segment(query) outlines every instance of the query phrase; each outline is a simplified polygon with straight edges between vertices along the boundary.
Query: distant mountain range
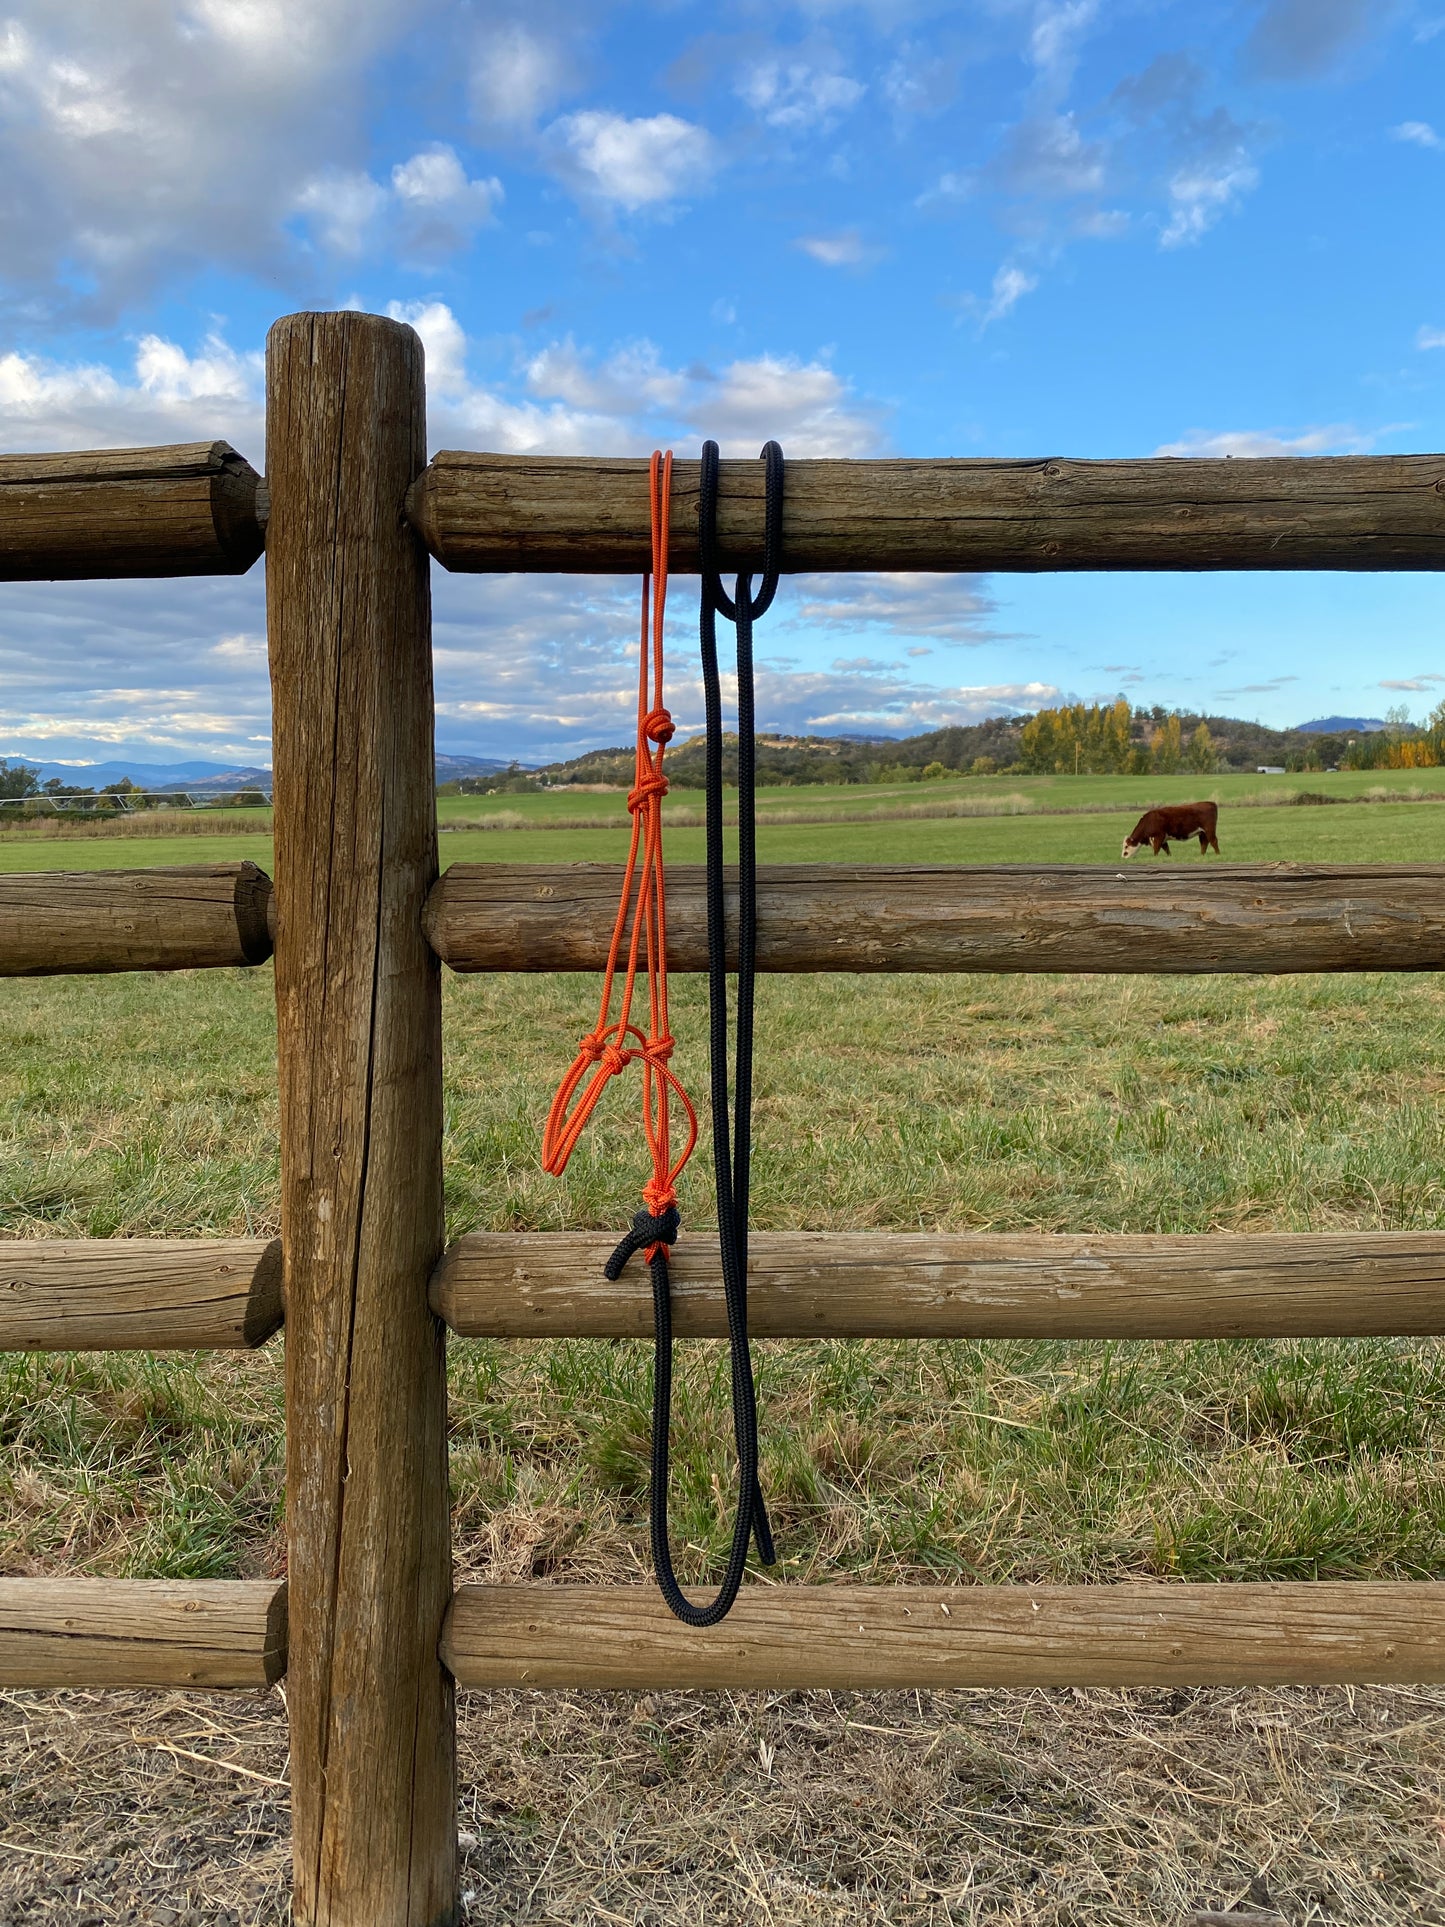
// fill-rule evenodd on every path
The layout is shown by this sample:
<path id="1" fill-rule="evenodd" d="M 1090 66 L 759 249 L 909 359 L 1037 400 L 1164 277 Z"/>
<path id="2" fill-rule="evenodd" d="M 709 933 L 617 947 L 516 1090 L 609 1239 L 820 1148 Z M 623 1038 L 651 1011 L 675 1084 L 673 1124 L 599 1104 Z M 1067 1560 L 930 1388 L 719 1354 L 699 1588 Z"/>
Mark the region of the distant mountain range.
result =
<path id="1" fill-rule="evenodd" d="M 119 759 L 98 763 L 50 762 L 20 755 L 1 758 L 12 766 L 19 764 L 36 771 L 42 784 L 53 779 L 74 787 L 98 790 L 127 779 L 142 789 L 154 791 L 182 791 L 198 794 L 258 789 L 270 795 L 273 774 L 269 767 L 224 765 L 196 759 L 162 766 L 139 760 Z M 436 781 L 440 783 L 466 777 L 490 775 L 509 767 L 501 760 L 440 754 L 436 756 Z"/>
<path id="2" fill-rule="evenodd" d="M 1305 722 L 1295 726 L 1297 732 L 1311 734 L 1343 734 L 1354 733 L 1365 734 L 1377 732 L 1384 729 L 1386 725 L 1383 719 L 1367 719 L 1355 717 L 1331 716 Z"/>
<path id="3" fill-rule="evenodd" d="M 272 770 L 253 766 L 230 766 L 202 761 L 190 761 L 169 765 L 158 765 L 126 759 L 95 763 L 52 762 L 15 755 L 6 759 L 11 765 L 22 764 L 38 772 L 40 782 L 55 780 L 79 788 L 102 789 L 109 785 L 127 779 L 140 788 L 150 790 L 181 790 L 198 793 L 252 789 L 271 790 Z"/>

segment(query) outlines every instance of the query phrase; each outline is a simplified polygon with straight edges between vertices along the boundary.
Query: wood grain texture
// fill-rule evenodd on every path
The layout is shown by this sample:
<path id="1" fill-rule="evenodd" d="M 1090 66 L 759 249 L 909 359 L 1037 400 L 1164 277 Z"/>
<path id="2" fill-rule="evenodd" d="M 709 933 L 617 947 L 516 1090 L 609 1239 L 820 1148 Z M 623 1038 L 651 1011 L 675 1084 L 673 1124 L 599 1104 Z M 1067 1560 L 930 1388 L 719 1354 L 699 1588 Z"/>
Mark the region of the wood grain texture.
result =
<path id="1" fill-rule="evenodd" d="M 985 1337 L 1134 1338 L 1432 1335 L 1445 1333 L 1445 1235 L 1413 1232 L 1164 1236 L 754 1232 L 749 1243 L 749 1328 L 758 1337 Z M 471 1233 L 449 1246 L 432 1280 L 432 1306 L 460 1336 L 651 1337 L 653 1310 L 645 1273 L 634 1266 L 613 1283 L 601 1273 L 616 1237 L 586 1233 Z M 674 1322 L 678 1336 L 720 1338 L 727 1334 L 716 1240 L 702 1230 L 682 1234 L 670 1265 Z"/>
<path id="2" fill-rule="evenodd" d="M 269 920 L 270 878 L 251 862 L 121 871 L 0 874 L 0 977 L 244 966 L 263 962 L 273 951 Z"/>
<path id="3" fill-rule="evenodd" d="M 274 1684 L 286 1671 L 287 1624 L 286 1587 L 276 1581 L 140 1581 L 66 1576 L 57 1578 L 0 1578 L 0 1688 L 131 1688 L 142 1687 L 255 1688 Z"/>
<path id="4" fill-rule="evenodd" d="M 0 1241 L 0 1351 L 252 1349 L 279 1330 L 283 1320 L 281 1245 L 279 1240 L 41 1239 Z"/>
<path id="5" fill-rule="evenodd" d="M 443 1640 L 443 1657 L 463 1688 L 515 1687 L 768 1690 L 1232 1684 L 1438 1682 L 1445 1678 L 1445 1582 L 1307 1582 L 1274 1584 L 1130 1584 L 1091 1586 L 826 1587 L 746 1585 L 728 1619 L 707 1631 L 683 1626 L 650 1586 L 466 1586 L 455 1597 Z"/>
<path id="6" fill-rule="evenodd" d="M 42 455 L 0 455 L 0 581 L 135 578 L 245 573 L 261 553 L 264 537 L 258 510 L 259 476 L 227 442 L 214 441 L 167 447 Z"/>
<path id="7" fill-rule="evenodd" d="M 797 460 L 788 462 L 782 548 L 785 571 L 874 570 L 1438 569 L 1445 565 L 1445 455 L 1298 459 L 1082 461 L 1070 460 Z M 651 565 L 646 463 L 637 459 L 501 455 L 444 451 L 435 456 L 408 507 L 431 552 L 449 569 L 466 572 L 545 570 L 634 574 Z M 761 568 L 764 478 L 761 461 L 722 463 L 718 533 L 725 567 Z M 697 570 L 699 462 L 674 464 L 671 561 L 677 571 Z"/>
<path id="8" fill-rule="evenodd" d="M 758 969 L 775 972 L 819 971 L 1216 973 L 1439 969 L 1445 961 L 1445 865 L 1210 865 L 1169 870 L 1159 866 L 945 866 L 761 865 L 758 888 Z M 440 957 L 456 970 L 599 971 L 604 967 L 623 869 L 618 865 L 453 864 L 440 879 L 427 903 L 426 930 Z M 706 969 L 705 876 L 700 865 L 675 865 L 668 872 L 669 964 L 680 972 Z M 729 960 L 735 966 L 736 871 L 728 871 Z"/>
<path id="9" fill-rule="evenodd" d="M 437 1641 L 451 1588 L 443 1328 L 428 1310 L 427 1283 L 442 1248 L 440 970 L 421 933 L 421 909 L 437 868 L 428 561 L 402 515 L 406 489 L 426 460 L 422 348 L 410 327 L 348 312 L 289 316 L 271 329 L 268 364 L 268 616 L 275 725 L 276 962 L 287 1327 L 288 1502 L 295 1917 L 305 1927 L 433 1927 L 456 1918 L 455 1741 L 451 1682 L 437 1660 Z"/>

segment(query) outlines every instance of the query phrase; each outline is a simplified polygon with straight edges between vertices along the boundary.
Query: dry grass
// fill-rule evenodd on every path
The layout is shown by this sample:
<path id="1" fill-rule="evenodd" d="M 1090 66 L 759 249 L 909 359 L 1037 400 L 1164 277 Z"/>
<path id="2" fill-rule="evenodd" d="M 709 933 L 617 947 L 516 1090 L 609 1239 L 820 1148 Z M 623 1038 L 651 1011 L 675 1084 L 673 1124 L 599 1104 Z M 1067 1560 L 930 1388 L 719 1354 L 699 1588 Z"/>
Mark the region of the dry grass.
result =
<path id="1" fill-rule="evenodd" d="M 1184 1927 L 1198 1911 L 1239 1907 L 1299 1927 L 1418 1927 L 1445 1919 L 1440 1833 L 1445 1808 L 1445 1691 L 1344 1690 L 688 1695 L 464 1694 L 460 1711 L 464 1918 L 470 1922 L 691 1927 L 706 1919 L 749 1927 L 1084 1927 Z M 0 1927 L 127 1927 L 143 1922 L 206 1921 L 214 1927 L 277 1927 L 286 1917 L 286 1743 L 280 1696 L 25 1694 L 0 1698 L 0 1770 L 8 1789 L 6 1837 L 0 1848 Z"/>
<path id="2" fill-rule="evenodd" d="M 0 813 L 0 841 L 27 844 L 108 839 L 157 839 L 270 835 L 272 820 L 270 809 L 201 807 L 193 810 L 167 810 L 96 816 L 78 812 L 22 818 Z"/>

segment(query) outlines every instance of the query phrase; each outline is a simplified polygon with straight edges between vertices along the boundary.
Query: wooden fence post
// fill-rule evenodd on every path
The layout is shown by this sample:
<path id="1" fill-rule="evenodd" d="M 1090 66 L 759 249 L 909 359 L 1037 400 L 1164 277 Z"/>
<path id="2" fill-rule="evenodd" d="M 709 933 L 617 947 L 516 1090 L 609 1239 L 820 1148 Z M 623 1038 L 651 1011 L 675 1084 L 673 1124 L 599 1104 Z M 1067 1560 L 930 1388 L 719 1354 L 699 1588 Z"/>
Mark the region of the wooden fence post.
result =
<path id="1" fill-rule="evenodd" d="M 290 315 L 269 332 L 267 602 L 274 713 L 278 1028 L 286 1310 L 291 1731 L 296 1919 L 303 1927 L 439 1927 L 456 1919 L 455 1738 L 452 1684 L 437 1655 L 451 1587 L 443 1330 L 427 1310 L 427 1279 L 443 1245 L 439 966 L 422 935 L 421 910 L 437 869 L 428 561 L 403 517 L 406 490 L 425 465 L 424 356 L 412 329 L 375 316 L 349 312 Z"/>

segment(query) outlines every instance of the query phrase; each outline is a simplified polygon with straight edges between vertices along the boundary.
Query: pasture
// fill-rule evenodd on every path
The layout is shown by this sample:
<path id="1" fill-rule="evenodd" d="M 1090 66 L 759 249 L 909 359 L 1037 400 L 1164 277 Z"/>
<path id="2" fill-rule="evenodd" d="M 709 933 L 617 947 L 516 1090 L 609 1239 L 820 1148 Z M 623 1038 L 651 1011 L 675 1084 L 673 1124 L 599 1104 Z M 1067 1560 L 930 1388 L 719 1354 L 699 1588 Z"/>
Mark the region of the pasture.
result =
<path id="1" fill-rule="evenodd" d="M 1339 1690 L 744 1696 L 477 1695 L 463 1722 L 466 1876 L 477 1920 L 690 1922 L 730 1901 L 748 1922 L 1166 1922 L 1242 1901 L 1297 1922 L 1442 1920 L 1445 1691 Z M 1439 1093 L 1445 1078 L 1445 995 L 1432 975 L 1325 978 L 766 978 L 760 986 L 754 1223 L 770 1227 L 1122 1231 L 1439 1228 L 1445 1221 Z M 1445 1573 L 1445 1367 L 1437 1344 L 1417 1341 L 1091 1345 L 772 1341 L 758 1346 L 767 1488 L 789 1579 L 1063 1580 L 1420 1577 Z M 275 1028 L 267 970 L 0 983 L 0 1236 L 269 1234 L 276 1226 Z M 0 1754 L 14 1793 L 0 1853 L 0 1920 L 283 1919 L 284 1724 L 269 1701 L 10 1695 Z M 249 1577 L 281 1570 L 281 1342 L 252 1357 L 5 1357 L 0 1505 L 6 1571 Z M 1220 795 L 1224 860 L 1442 860 L 1445 800 L 1365 801 L 1369 789 L 1433 790 L 1441 772 L 1293 778 L 1004 778 L 760 794 L 762 861 L 1117 862 L 1121 836 L 1149 801 Z M 458 1568 L 472 1578 L 637 1578 L 645 1569 L 649 1348 L 625 1342 L 452 1342 L 452 1472 Z M 643 1169 L 630 1101 L 610 1100 L 561 1184 L 537 1169 L 537 1133 L 553 1084 L 595 1011 L 590 977 L 446 980 L 448 1229 L 624 1225 Z M 579 794 L 443 799 L 442 861 L 617 860 L 623 797 Z M 719 1561 L 729 1472 L 718 1347 L 683 1345 L 675 1430 L 675 1539 L 686 1576 Z M 0 833 L 0 868 L 116 866 L 271 856 L 263 824 L 163 838 L 146 825 L 82 836 Z M 676 983 L 677 1065 L 693 1090 L 705 1089 L 705 987 Z M 670 858 L 701 861 L 700 793 L 674 795 Z M 111 1766 L 58 1796 L 46 1763 L 79 1745 Z M 708 1160 L 696 1158 L 684 1188 L 684 1222 L 711 1221 Z M 1267 799 L 1300 789 L 1351 799 L 1323 808 Z"/>

